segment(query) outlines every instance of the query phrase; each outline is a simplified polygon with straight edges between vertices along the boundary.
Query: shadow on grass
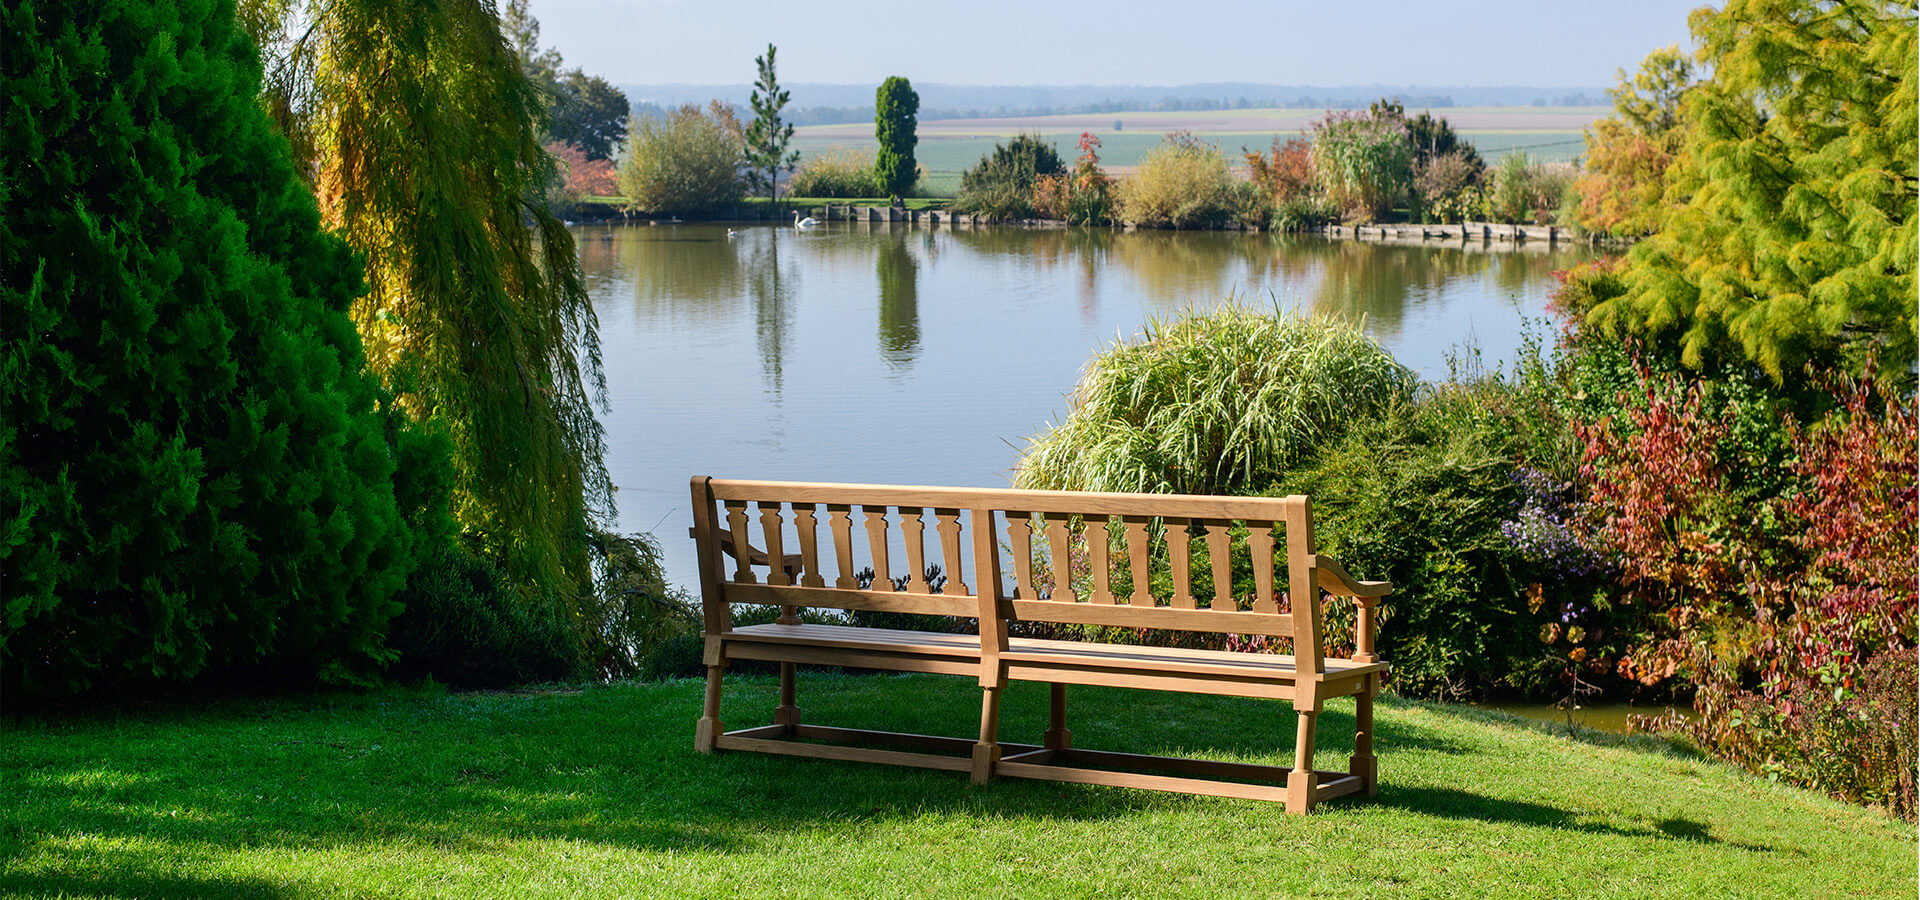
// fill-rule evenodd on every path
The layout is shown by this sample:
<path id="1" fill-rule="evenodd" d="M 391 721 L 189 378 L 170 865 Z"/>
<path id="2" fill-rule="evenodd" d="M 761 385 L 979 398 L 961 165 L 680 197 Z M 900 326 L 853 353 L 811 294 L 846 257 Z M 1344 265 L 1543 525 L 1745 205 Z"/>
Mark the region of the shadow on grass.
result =
<path id="1" fill-rule="evenodd" d="M 1407 708 L 1419 708 L 1438 715 L 1460 720 L 1520 729 L 1597 747 L 1626 749 L 1679 759 L 1707 759 L 1706 755 L 1685 741 L 1645 732 L 1623 733 L 1604 731 L 1568 722 L 1530 718 L 1502 711 L 1445 703 L 1399 700 L 1398 704 Z"/>
<path id="2" fill-rule="evenodd" d="M 514 840 L 562 840 L 659 853 L 752 853 L 794 831 L 829 829 L 839 840 L 860 841 L 895 820 L 933 814 L 1088 822 L 1219 801 L 1180 795 L 1007 780 L 980 791 L 961 773 L 739 753 L 703 756 L 691 751 L 701 683 L 691 680 L 532 694 L 452 695 L 413 691 L 117 716 L 13 723 L 0 768 L 12 802 L 0 810 L 0 893 L 129 896 L 295 896 L 299 885 L 180 875 L 216 865 L 207 848 L 284 848 L 359 856 L 366 847 L 488 853 Z M 1075 686 L 1069 689 L 1068 719 L 1079 747 L 1286 764 L 1296 717 L 1283 702 Z M 971 737 L 978 725 L 979 687 L 969 678 L 813 674 L 799 682 L 805 720 L 821 724 Z M 1434 815 L 1704 842 L 1713 839 L 1696 823 L 1673 819 L 1640 831 L 1593 827 L 1569 811 L 1448 791 L 1397 789 L 1387 783 L 1378 802 Z M 1387 717 L 1375 732 L 1381 751 L 1467 755 L 1482 751 L 1471 738 Z M 1036 740 L 1048 723 L 1047 685 L 1016 682 L 1003 698 L 1003 739 Z M 777 683 L 767 678 L 730 678 L 722 717 L 735 729 L 768 722 L 777 699 Z M 1321 751 L 1342 761 L 1353 745 L 1352 705 L 1331 703 L 1319 722 Z"/>
<path id="3" fill-rule="evenodd" d="M 1428 816 L 1583 832 L 1598 835 L 1663 840 L 1734 847 L 1755 852 L 1775 852 L 1780 848 L 1737 841 L 1727 841 L 1713 837 L 1705 825 L 1685 818 L 1670 818 L 1649 822 L 1643 829 L 1588 821 L 1578 813 L 1541 803 L 1492 797 L 1458 789 L 1409 787 L 1383 784 L 1375 803 L 1384 808 L 1396 808 Z"/>
<path id="4" fill-rule="evenodd" d="M 231 898 L 252 898 L 256 900 L 295 900 L 313 893 L 275 880 L 237 876 L 195 876 L 182 873 L 177 861 L 138 851 L 117 850 L 110 852 L 84 853 L 64 852 L 65 861 L 33 871 L 14 871 L 12 864 L 0 868 L 0 891 L 7 896 L 146 898 L 204 898 L 208 900 Z"/>

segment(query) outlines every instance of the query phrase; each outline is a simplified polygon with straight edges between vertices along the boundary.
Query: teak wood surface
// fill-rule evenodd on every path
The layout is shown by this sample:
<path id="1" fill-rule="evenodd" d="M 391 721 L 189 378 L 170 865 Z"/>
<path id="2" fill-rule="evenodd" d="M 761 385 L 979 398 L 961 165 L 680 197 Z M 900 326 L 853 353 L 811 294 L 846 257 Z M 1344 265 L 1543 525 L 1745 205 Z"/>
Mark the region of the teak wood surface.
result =
<path id="1" fill-rule="evenodd" d="M 1313 549 L 1311 501 L 1306 497 L 1258 498 L 695 479 L 691 485 L 703 604 L 708 689 L 695 737 L 698 751 L 742 750 L 968 771 L 977 784 L 999 775 L 1280 801 L 1297 813 L 1331 797 L 1378 792 L 1371 709 L 1387 667 L 1375 658 L 1375 605 L 1392 585 L 1356 579 Z M 1294 764 L 1290 769 L 1073 748 L 1064 718 L 1067 683 L 1289 700 L 1297 716 Z M 794 665 L 815 664 L 978 677 L 983 692 L 978 740 L 806 725 L 795 700 Z M 1025 621 L 1269 636 L 1291 640 L 1294 655 L 1047 640 L 1009 636 L 1009 624 Z M 780 662 L 781 702 L 772 725 L 727 732 L 719 717 L 724 671 L 732 658 Z M 1001 689 L 1010 679 L 1050 682 L 1052 713 L 1043 746 L 1000 742 L 997 730 Z M 884 611 L 972 619 L 978 633 L 953 633 L 800 623 L 799 608 Z M 1347 773 L 1311 770 L 1317 718 L 1325 699 L 1354 696 L 1357 734 Z M 1322 592 L 1351 598 L 1357 607 L 1353 656 L 1324 656 Z M 734 627 L 732 604 L 771 604 L 782 610 L 775 623 Z M 1251 564 L 1253 592 L 1237 595 L 1230 580 L 1236 559 Z M 1150 575 L 1160 563 L 1172 571 L 1171 595 L 1154 595 Z M 870 579 L 853 568 L 860 549 L 871 562 Z M 1074 571 L 1075 549 L 1084 552 L 1085 578 Z"/>

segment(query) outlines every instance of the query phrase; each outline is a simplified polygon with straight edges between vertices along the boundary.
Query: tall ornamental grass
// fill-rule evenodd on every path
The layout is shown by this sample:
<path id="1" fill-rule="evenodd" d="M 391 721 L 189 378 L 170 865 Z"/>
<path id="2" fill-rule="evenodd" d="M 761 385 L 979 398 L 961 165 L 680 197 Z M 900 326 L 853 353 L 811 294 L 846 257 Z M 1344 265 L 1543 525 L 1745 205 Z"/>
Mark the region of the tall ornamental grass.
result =
<path id="1" fill-rule="evenodd" d="M 1121 340 L 1093 359 L 1074 394 L 1065 420 L 1032 442 L 1020 466 L 1017 483 L 1025 488 L 1132 492 L 1243 493 L 1270 483 L 1323 445 L 1339 439 L 1349 421 L 1372 416 L 1411 397 L 1417 377 L 1350 322 L 1229 303 L 1211 311 L 1189 309 L 1168 320 L 1151 320 L 1136 340 Z"/>

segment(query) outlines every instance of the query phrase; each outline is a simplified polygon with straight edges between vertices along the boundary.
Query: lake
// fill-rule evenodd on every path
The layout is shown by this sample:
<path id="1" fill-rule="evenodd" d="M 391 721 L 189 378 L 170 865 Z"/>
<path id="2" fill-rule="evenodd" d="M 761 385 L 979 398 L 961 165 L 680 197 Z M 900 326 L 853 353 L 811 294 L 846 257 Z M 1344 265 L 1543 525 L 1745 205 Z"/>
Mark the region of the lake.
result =
<path id="1" fill-rule="evenodd" d="M 1514 358 L 1526 328 L 1545 336 L 1550 273 L 1591 257 L 1588 247 L 1526 248 L 1386 245 L 1306 236 L 1223 232 L 1121 232 L 1107 229 L 913 228 L 903 224 L 835 223 L 815 230 L 741 225 L 730 239 L 725 225 L 575 226 L 573 233 L 599 322 L 611 410 L 603 415 L 620 531 L 651 531 L 661 540 L 669 582 L 696 586 L 688 491 L 689 476 L 1006 487 L 1025 441 L 1065 414 L 1070 391 L 1094 352 L 1186 307 L 1235 302 L 1349 317 L 1408 366 L 1430 379 L 1447 376 L 1449 357 L 1473 346 L 1489 368 Z"/>

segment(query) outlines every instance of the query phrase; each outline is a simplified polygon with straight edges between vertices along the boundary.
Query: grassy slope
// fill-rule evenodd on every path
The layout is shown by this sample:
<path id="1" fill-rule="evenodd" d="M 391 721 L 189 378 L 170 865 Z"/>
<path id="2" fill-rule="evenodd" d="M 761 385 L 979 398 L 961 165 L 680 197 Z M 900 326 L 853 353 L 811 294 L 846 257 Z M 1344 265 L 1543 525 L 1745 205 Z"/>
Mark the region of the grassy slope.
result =
<path id="1" fill-rule="evenodd" d="M 973 789 L 960 774 L 743 754 L 700 757 L 689 749 L 700 685 L 686 681 L 524 695 L 445 695 L 404 691 L 291 702 L 228 701 L 203 710 L 7 722 L 0 744 L 0 779 L 11 799 L 0 811 L 0 891 L 10 896 L 717 896 L 1286 896 L 1914 896 L 1916 856 L 1914 827 L 1692 758 L 1647 740 L 1562 735 L 1459 708 L 1387 703 L 1378 728 L 1384 786 L 1376 801 L 1339 800 L 1302 819 L 1270 804 L 1013 780 Z M 1078 744 L 1270 761 L 1292 732 L 1284 703 L 1073 688 L 1071 714 Z M 963 678 L 803 675 L 801 703 L 812 720 L 964 735 L 975 720 L 977 688 Z M 735 728 L 768 720 L 776 689 L 766 678 L 733 679 L 725 716 Z M 1008 689 L 1006 736 L 1031 738 L 1044 728 L 1045 686 L 1021 683 Z M 1323 719 L 1322 768 L 1342 767 L 1351 732 L 1350 705 L 1336 704 Z"/>

